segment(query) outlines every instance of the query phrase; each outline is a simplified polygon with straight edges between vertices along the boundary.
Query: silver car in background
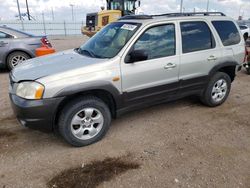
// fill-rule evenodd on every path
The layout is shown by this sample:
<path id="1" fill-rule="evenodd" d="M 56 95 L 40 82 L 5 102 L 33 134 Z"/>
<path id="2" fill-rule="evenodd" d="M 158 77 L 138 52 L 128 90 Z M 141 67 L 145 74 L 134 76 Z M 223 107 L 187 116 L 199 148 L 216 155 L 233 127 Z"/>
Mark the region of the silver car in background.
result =
<path id="1" fill-rule="evenodd" d="M 250 35 L 250 28 L 246 25 L 239 25 L 241 32 L 245 40 L 247 40 L 247 39 Z"/>
<path id="2" fill-rule="evenodd" d="M 47 40 L 46 36 L 36 36 L 4 26 L 0 26 L 0 67 L 6 68 L 4 67 L 6 67 L 10 70 L 12 70 L 15 66 L 19 64 L 25 60 L 35 57 L 35 50 L 40 47 L 45 46 L 51 47 L 51 43 Z"/>

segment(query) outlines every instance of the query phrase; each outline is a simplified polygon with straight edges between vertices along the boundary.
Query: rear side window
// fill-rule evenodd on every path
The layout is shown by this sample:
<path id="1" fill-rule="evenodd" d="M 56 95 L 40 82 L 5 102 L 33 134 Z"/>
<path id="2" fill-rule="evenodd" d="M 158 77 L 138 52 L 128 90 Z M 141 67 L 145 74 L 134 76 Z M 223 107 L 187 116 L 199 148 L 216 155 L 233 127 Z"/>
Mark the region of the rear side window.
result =
<path id="1" fill-rule="evenodd" d="M 235 25 L 232 21 L 212 21 L 212 23 L 217 31 L 221 39 L 224 46 L 228 46 L 233 45 L 240 43 L 241 40 L 240 35 L 236 26 Z"/>
<path id="2" fill-rule="evenodd" d="M 210 29 L 206 23 L 201 21 L 197 21 L 195 22 L 183 22 L 180 24 L 181 28 L 182 41 L 182 45 L 183 53 L 186 53 L 198 51 L 210 49 L 215 47 L 215 41 Z"/>

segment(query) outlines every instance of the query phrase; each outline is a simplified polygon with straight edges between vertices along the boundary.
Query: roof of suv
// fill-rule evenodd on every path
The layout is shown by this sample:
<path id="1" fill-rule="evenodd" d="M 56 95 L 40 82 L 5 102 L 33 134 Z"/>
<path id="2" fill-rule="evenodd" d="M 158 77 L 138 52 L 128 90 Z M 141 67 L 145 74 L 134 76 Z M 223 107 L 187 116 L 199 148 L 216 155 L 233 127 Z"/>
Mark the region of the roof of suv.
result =
<path id="1" fill-rule="evenodd" d="M 190 20 L 197 19 L 216 20 L 232 20 L 232 18 L 228 17 L 224 14 L 220 12 L 198 12 L 194 13 L 173 13 L 158 15 L 131 15 L 125 16 L 120 18 L 119 21 L 123 21 L 140 23 L 145 24 L 149 23 L 153 23 L 161 21 L 174 20 Z"/>

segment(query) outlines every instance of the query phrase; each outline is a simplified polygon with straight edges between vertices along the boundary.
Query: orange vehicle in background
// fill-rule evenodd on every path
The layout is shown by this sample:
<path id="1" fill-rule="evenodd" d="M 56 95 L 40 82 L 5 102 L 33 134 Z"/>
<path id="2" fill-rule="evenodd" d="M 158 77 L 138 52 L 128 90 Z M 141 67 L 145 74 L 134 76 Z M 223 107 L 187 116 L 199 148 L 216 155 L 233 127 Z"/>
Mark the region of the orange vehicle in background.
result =
<path id="1" fill-rule="evenodd" d="M 46 37 L 44 37 L 41 39 L 42 45 L 41 47 L 36 49 L 35 51 L 36 57 L 37 57 L 50 54 L 55 53 L 55 49 L 53 48 L 52 47 L 51 43 L 48 41 Z"/>

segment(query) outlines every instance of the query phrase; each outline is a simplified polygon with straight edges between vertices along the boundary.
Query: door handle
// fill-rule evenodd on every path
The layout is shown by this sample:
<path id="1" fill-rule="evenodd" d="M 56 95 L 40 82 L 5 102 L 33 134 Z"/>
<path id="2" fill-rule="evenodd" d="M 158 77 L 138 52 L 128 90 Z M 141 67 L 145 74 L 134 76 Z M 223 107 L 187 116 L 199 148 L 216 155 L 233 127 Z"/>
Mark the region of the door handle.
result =
<path id="1" fill-rule="evenodd" d="M 177 65 L 172 63 L 168 63 L 168 64 L 164 66 L 164 69 L 168 70 L 169 69 L 175 68 Z"/>
<path id="2" fill-rule="evenodd" d="M 217 57 L 216 57 L 212 55 L 208 57 L 207 60 L 209 61 L 213 61 L 217 60 Z"/>
<path id="3" fill-rule="evenodd" d="M 0 46 L 3 46 L 9 44 L 7 42 L 1 41 L 0 42 Z"/>

